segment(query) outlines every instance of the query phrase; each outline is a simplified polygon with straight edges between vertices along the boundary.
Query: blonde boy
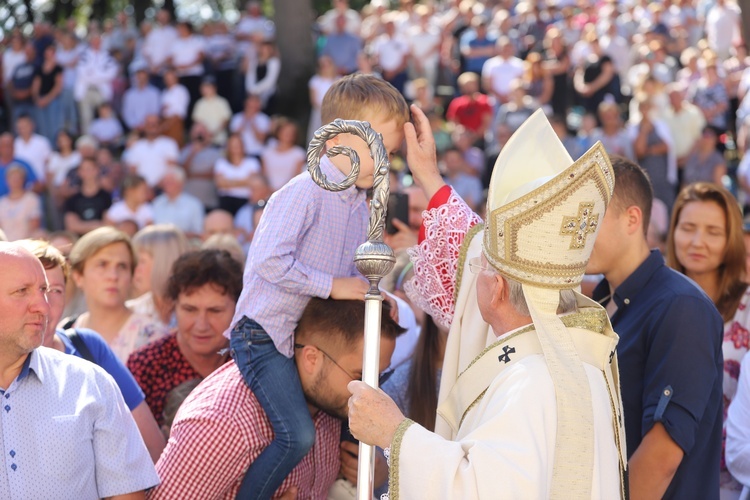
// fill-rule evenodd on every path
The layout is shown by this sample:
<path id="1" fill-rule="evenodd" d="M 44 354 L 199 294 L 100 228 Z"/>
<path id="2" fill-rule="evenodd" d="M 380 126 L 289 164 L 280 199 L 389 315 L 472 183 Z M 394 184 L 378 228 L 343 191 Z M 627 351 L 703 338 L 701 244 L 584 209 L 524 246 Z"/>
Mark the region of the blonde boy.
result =
<path id="1" fill-rule="evenodd" d="M 261 404 L 274 430 L 274 440 L 249 467 L 237 498 L 271 498 L 280 484 L 312 447 L 315 430 L 300 384 L 293 356 L 295 346 L 293 332 L 305 306 L 310 298 L 363 299 L 367 288 L 353 264 L 354 250 L 365 240 L 369 215 L 364 191 L 372 186 L 374 165 L 365 142 L 353 135 L 342 134 L 326 142 L 329 149 L 337 144 L 352 147 L 360 156 L 360 172 L 354 186 L 337 194 L 317 187 L 307 172 L 297 176 L 271 197 L 255 233 L 244 273 L 244 288 L 236 309 L 229 335 L 232 354 L 246 382 Z M 404 125 L 409 120 L 409 109 L 401 94 L 389 84 L 373 76 L 358 74 L 343 78 L 334 84 L 324 98 L 320 112 L 325 123 L 337 118 L 369 121 L 375 131 L 381 134 L 389 155 L 401 147 Z M 324 155 L 319 166 L 329 181 L 339 183 L 351 170 L 348 157 L 341 155 L 330 159 Z M 332 364 L 337 363 L 322 351 L 318 354 Z"/>

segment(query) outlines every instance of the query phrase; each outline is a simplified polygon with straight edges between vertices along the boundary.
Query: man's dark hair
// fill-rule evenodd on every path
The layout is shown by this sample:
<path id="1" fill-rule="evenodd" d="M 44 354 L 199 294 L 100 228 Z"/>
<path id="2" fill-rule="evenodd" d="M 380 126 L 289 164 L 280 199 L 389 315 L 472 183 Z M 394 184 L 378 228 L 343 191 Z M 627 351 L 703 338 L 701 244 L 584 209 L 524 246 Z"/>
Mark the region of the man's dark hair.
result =
<path id="1" fill-rule="evenodd" d="M 189 252 L 179 257 L 172 266 L 172 272 L 167 284 L 167 297 L 175 302 L 181 293 L 189 294 L 207 284 L 214 285 L 223 293 L 232 297 L 235 302 L 239 299 L 242 289 L 242 282 L 243 270 L 242 265 L 225 250 L 208 249 L 197 251 Z"/>
<path id="2" fill-rule="evenodd" d="M 349 349 L 364 338 L 363 334 L 365 321 L 365 303 L 360 300 L 341 300 L 312 298 L 307 305 L 298 323 L 296 334 L 305 338 L 325 339 L 327 344 L 334 345 L 340 350 Z M 381 319 L 381 335 L 386 338 L 394 339 L 406 331 L 390 317 L 390 304 L 383 301 Z"/>
<path id="3" fill-rule="evenodd" d="M 645 236 L 647 232 L 651 214 L 653 198 L 653 189 L 648 175 L 642 168 L 632 161 L 624 157 L 611 154 L 610 159 L 615 176 L 615 184 L 613 197 L 610 203 L 610 209 L 622 211 L 631 206 L 636 206 L 642 211 L 643 230 Z"/>

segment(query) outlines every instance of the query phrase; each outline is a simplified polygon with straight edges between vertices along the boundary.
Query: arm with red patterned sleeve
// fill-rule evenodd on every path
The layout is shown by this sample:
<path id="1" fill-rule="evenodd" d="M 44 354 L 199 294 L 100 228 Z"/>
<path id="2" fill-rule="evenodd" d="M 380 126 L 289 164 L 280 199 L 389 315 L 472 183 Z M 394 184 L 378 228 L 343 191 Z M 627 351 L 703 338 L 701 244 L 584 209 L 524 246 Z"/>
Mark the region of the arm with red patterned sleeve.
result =
<path id="1" fill-rule="evenodd" d="M 455 304 L 454 296 L 456 273 L 461 245 L 470 228 L 482 220 L 477 216 L 453 189 L 445 184 L 437 167 L 434 141 L 428 119 L 419 108 L 411 106 L 415 124 L 408 123 L 404 126 L 407 145 L 407 162 L 416 182 L 423 190 L 430 201 L 424 215 L 417 246 L 408 250 L 414 266 L 414 277 L 405 287 L 409 296 L 415 304 L 429 314 L 442 326 L 448 327 L 452 320 Z"/>

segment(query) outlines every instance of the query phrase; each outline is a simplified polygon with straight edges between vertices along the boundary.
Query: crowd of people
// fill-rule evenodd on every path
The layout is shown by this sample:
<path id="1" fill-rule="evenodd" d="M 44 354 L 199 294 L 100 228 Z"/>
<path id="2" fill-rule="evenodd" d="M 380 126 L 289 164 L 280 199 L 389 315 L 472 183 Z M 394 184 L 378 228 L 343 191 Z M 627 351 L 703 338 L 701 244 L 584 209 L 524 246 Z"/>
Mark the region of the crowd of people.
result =
<path id="1" fill-rule="evenodd" d="M 376 455 L 375 489 L 406 497 L 430 490 L 436 498 L 481 497 L 493 488 L 463 448 L 480 443 L 473 456 L 496 462 L 495 439 L 536 450 L 513 458 L 533 481 L 510 483 L 515 495 L 546 496 L 564 483 L 547 479 L 542 456 L 556 443 L 528 444 L 556 422 L 535 420 L 468 400 L 455 422 L 441 410 L 473 351 L 456 340 L 462 329 L 482 331 L 481 343 L 533 322 L 539 332 L 551 326 L 524 292 L 511 301 L 507 288 L 536 286 L 504 268 L 495 243 L 474 243 L 477 229 L 523 191 L 500 198 L 494 186 L 538 173 L 518 160 L 524 155 L 548 176 L 582 164 L 616 180 L 599 205 L 583 208 L 560 230 L 588 263 L 582 291 L 607 309 L 604 321 L 582 295 L 562 312 L 596 316 L 598 323 L 564 324 L 620 339 L 591 386 L 598 459 L 591 496 L 618 496 L 628 480 L 632 495 L 732 499 L 750 491 L 750 333 L 750 222 L 742 217 L 750 198 L 750 66 L 737 5 L 731 0 L 600 2 L 463 1 L 427 2 L 373 0 L 358 12 L 344 0 L 337 0 L 315 23 L 317 70 L 309 81 L 310 117 L 306 124 L 280 114 L 276 89 L 281 70 L 273 23 L 252 0 L 235 26 L 216 20 L 198 26 L 162 11 L 136 28 L 126 14 L 87 26 L 35 24 L 33 30 L 8 33 L 1 43 L 0 230 L 3 269 L 0 316 L 27 313 L 44 349 L 37 357 L 2 329 L 0 392 L 12 434 L 31 436 L 30 414 L 13 412 L 15 397 L 48 398 L 86 388 L 63 405 L 48 401 L 42 412 L 64 431 L 50 436 L 87 476 L 51 487 L 51 480 L 0 480 L 0 497 L 50 497 L 57 491 L 95 491 L 99 498 L 145 490 L 148 498 L 271 498 L 350 498 L 357 481 L 357 446 L 339 428 L 348 415 L 354 438 L 389 449 Z M 355 247 L 365 239 L 372 174 L 364 165 L 353 189 L 334 196 L 311 183 L 304 144 L 319 126 L 336 118 L 367 119 L 382 136 L 391 159 L 391 190 L 407 196 L 409 209 L 384 237 L 397 255 L 396 269 L 382 281 L 388 296 L 382 317 L 381 394 L 347 384 L 362 377 L 363 283 L 352 263 Z M 27 470 L 60 469 L 60 463 L 36 450 L 34 441 L 5 437 L 7 478 Z M 562 414 L 558 375 L 542 346 L 551 375 L 526 381 Z M 22 379 L 51 369 L 67 371 L 69 380 L 22 397 Z M 338 182 L 349 172 L 348 161 L 340 157 L 320 162 L 323 173 Z M 102 422 L 110 437 L 81 454 L 91 421 Z M 500 362 L 512 369 L 521 344 L 498 344 Z M 56 354 L 54 350 L 94 362 L 112 377 Z M 540 112 L 550 123 L 534 145 L 529 123 L 540 124 Z M 353 146 L 366 159 L 364 144 L 347 137 L 328 144 Z M 425 470 L 420 454 L 441 456 L 435 467 Z M 519 430 L 512 436 L 483 429 L 482 424 Z M 485 401 L 503 400 L 505 386 L 491 390 Z M 96 399 L 82 414 L 73 402 Z M 516 410 L 537 406 L 519 396 Z M 611 159 L 591 167 L 598 151 Z M 110 454 L 127 446 L 127 461 Z M 18 294 L 19 283 L 35 291 Z"/>
<path id="2" fill-rule="evenodd" d="M 2 41 L 2 137 L 0 141 L 0 225 L 14 239 L 65 230 L 81 235 L 98 225 L 115 224 L 130 233 L 151 223 L 171 222 L 194 236 L 200 232 L 199 202 L 205 213 L 218 208 L 236 217 L 246 203 L 248 207 L 234 222 L 242 244 L 248 244 L 254 227 L 250 213 L 305 167 L 304 141 L 321 125 L 320 106 L 327 89 L 340 77 L 354 72 L 379 74 L 429 115 L 436 140 L 442 170 L 465 200 L 480 208 L 495 159 L 509 137 L 537 108 L 545 110 L 574 159 L 600 139 L 609 152 L 636 160 L 649 172 L 658 200 L 653 235 L 664 240 L 668 216 L 680 187 L 696 181 L 727 182 L 742 204 L 750 185 L 750 159 L 738 165 L 748 144 L 750 62 L 741 33 L 739 9 L 732 1 L 593 3 L 558 2 L 553 4 L 458 1 L 418 4 L 405 0 L 396 5 L 377 0 L 357 12 L 344 0 L 338 0 L 316 23 L 317 71 L 309 81 L 310 121 L 302 124 L 278 114 L 276 89 L 281 69 L 273 22 L 264 16 L 259 3 L 252 1 L 234 27 L 221 20 L 198 25 L 182 20 L 174 23 L 166 9 L 135 27 L 125 12 L 101 23 L 92 20 L 83 32 L 72 20 L 59 28 L 39 21 L 30 33 L 17 28 Z M 132 176 L 144 178 L 146 187 L 125 189 L 140 182 Z"/>

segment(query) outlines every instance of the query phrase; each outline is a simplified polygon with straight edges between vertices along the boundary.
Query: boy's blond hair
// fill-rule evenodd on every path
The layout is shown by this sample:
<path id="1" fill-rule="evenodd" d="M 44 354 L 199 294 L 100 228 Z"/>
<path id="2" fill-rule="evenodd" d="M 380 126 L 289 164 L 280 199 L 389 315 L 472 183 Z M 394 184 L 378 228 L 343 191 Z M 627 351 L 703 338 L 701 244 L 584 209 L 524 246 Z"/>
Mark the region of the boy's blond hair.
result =
<path id="1" fill-rule="evenodd" d="M 321 107 L 321 117 L 323 123 L 329 123 L 338 118 L 349 120 L 363 120 L 379 118 L 396 121 L 400 127 L 410 119 L 409 108 L 404 98 L 398 90 L 386 81 L 372 75 L 354 74 L 342 78 L 333 84 L 324 97 Z"/>

